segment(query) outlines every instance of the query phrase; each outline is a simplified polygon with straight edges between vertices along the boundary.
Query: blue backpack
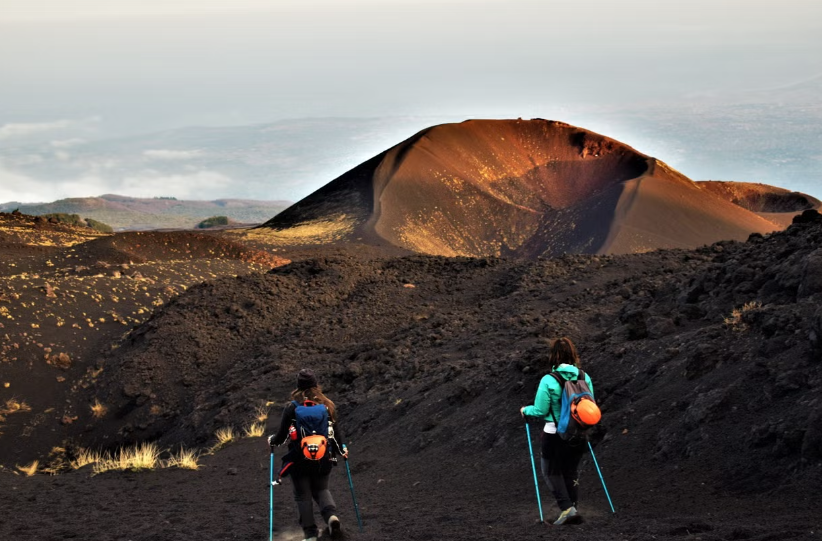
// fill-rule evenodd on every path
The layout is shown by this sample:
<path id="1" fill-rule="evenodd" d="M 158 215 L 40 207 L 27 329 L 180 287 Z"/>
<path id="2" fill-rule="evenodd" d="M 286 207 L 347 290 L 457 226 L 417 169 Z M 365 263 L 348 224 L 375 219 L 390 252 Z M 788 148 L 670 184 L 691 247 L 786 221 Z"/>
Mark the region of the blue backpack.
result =
<path id="1" fill-rule="evenodd" d="M 303 458 L 312 461 L 319 461 L 326 457 L 328 449 L 329 423 L 328 411 L 325 405 L 309 401 L 305 401 L 302 405 L 293 400 L 296 407 L 295 412 L 295 440 Z"/>
<path id="2" fill-rule="evenodd" d="M 561 391 L 561 411 L 559 419 L 555 421 L 557 425 L 557 432 L 562 439 L 573 444 L 579 444 L 587 440 L 587 430 L 598 423 L 601 417 L 601 413 L 597 405 L 585 379 L 585 372 L 580 369 L 576 378 L 565 380 L 557 371 L 549 374 L 559 383 Z"/>

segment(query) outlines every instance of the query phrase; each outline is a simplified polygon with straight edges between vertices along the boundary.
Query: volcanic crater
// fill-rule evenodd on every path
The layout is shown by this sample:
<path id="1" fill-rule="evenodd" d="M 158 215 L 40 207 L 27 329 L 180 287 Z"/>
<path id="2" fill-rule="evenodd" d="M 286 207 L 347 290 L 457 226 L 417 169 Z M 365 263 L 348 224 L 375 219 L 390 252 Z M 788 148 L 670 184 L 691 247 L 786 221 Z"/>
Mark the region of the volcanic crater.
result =
<path id="1" fill-rule="evenodd" d="M 724 239 L 744 240 L 751 232 L 766 233 L 782 227 L 731 201 L 715 196 L 663 163 L 610 138 L 558 121 L 521 120 L 475 120 L 429 128 L 349 171 L 262 225 L 276 231 L 305 228 L 311 224 L 335 225 L 342 238 L 382 241 L 420 253 L 450 256 L 475 256 L 552 257 L 567 253 L 619 254 L 662 248 L 692 248 Z"/>

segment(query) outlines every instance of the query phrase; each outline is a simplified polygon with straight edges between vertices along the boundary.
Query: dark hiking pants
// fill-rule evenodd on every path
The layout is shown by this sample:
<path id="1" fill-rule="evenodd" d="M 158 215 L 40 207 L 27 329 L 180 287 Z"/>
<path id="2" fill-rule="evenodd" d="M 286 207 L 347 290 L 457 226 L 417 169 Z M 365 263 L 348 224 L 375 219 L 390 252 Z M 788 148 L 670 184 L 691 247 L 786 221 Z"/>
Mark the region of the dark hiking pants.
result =
<path id="1" fill-rule="evenodd" d="M 291 474 L 294 490 L 294 494 L 298 509 L 299 517 L 299 522 L 304 532 L 306 538 L 318 536 L 319 530 L 315 522 L 313 501 L 316 501 L 326 525 L 329 518 L 336 513 L 336 506 L 333 498 L 328 488 L 330 473 L 322 475 Z"/>
<path id="2" fill-rule="evenodd" d="M 585 449 L 583 445 L 571 446 L 556 434 L 550 434 L 543 432 L 542 437 L 541 464 L 542 475 L 555 498 L 558 506 L 563 511 L 578 504 L 579 464 Z"/>

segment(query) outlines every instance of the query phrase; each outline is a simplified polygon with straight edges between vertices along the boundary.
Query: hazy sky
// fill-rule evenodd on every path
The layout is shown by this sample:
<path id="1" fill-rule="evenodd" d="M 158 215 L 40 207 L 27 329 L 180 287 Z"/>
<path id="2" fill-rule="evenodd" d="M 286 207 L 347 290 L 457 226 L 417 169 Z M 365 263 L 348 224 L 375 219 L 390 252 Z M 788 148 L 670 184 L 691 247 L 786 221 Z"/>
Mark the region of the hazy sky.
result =
<path id="1" fill-rule="evenodd" d="M 564 111 L 586 108 L 614 108 L 790 84 L 822 73 L 822 2 L 815 0 L 586 0 L 413 0 L 0 0 L 0 146 L 34 134 L 53 134 L 56 139 L 91 139 L 193 125 L 234 125 L 290 118 L 335 116 L 520 117 L 563 118 Z"/>

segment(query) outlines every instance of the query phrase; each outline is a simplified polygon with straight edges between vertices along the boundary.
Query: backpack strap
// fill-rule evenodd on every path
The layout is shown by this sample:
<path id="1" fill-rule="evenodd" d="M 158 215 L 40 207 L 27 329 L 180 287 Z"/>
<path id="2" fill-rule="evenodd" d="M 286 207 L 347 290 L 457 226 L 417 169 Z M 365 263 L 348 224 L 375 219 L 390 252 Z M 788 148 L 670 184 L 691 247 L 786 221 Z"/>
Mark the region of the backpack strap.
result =
<path id="1" fill-rule="evenodd" d="M 302 404 L 295 400 L 292 400 L 291 403 L 295 405 L 295 407 L 306 406 L 306 407 L 315 406 L 319 404 L 315 402 L 310 400 L 305 400 Z"/>
<path id="2" fill-rule="evenodd" d="M 581 368 L 578 368 L 578 374 L 576 380 L 580 380 L 585 381 L 586 374 L 585 373 Z"/>
<path id="3" fill-rule="evenodd" d="M 548 374 L 556 380 L 559 385 L 560 389 L 560 399 L 561 397 L 565 382 L 566 380 L 557 372 L 555 371 Z M 556 423 L 557 420 L 554 417 L 553 413 L 553 409 L 549 407 L 549 415 L 552 422 Z"/>

